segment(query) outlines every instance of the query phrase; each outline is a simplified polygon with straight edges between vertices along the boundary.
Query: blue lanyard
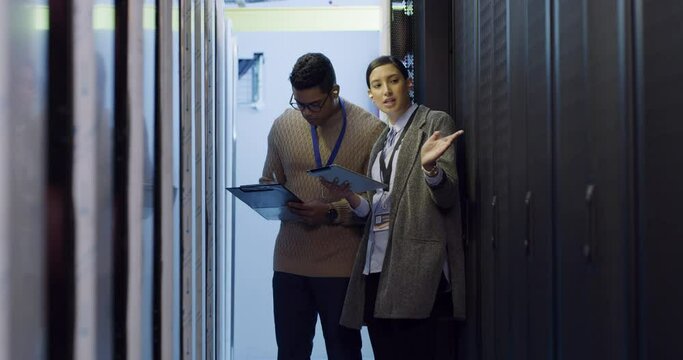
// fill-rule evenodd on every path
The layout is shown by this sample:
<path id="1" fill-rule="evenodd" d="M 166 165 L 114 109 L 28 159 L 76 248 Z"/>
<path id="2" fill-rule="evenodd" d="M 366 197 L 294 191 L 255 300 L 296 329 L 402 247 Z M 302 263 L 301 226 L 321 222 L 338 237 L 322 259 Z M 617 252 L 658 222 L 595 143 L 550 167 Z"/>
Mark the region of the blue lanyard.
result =
<path id="1" fill-rule="evenodd" d="M 347 118 L 344 104 L 341 98 L 339 99 L 342 113 L 342 127 L 339 135 L 335 145 L 327 161 L 326 166 L 331 165 L 334 161 L 336 157 L 345 134 L 347 122 Z M 318 134 L 317 136 L 316 126 L 310 125 L 313 145 L 313 148 L 316 164 L 318 168 L 323 167 L 319 148 Z"/>

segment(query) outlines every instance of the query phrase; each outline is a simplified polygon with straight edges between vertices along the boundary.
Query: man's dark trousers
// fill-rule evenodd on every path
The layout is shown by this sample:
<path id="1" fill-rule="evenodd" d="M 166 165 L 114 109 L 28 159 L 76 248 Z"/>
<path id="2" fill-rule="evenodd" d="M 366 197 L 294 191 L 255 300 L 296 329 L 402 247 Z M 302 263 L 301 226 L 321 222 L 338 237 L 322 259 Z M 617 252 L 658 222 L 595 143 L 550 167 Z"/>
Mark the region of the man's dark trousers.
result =
<path id="1" fill-rule="evenodd" d="M 338 325 L 348 284 L 350 278 L 330 277 L 309 277 L 280 272 L 275 272 L 273 278 L 273 295 L 276 338 L 278 346 L 278 360 L 309 360 L 312 351 L 317 317 L 320 316 L 327 354 L 329 360 L 361 360 L 361 342 L 360 331 Z"/>

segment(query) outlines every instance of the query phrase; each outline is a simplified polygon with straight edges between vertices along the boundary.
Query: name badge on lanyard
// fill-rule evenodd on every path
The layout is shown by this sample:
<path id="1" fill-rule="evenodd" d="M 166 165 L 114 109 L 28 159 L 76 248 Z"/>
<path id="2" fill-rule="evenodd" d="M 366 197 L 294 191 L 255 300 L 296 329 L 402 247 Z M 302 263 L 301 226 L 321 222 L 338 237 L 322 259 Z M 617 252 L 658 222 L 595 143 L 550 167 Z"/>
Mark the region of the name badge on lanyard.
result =
<path id="1" fill-rule="evenodd" d="M 373 221 L 372 228 L 373 232 L 378 232 L 387 231 L 390 226 L 390 210 L 389 193 L 382 190 L 379 190 L 375 197 L 378 198 L 374 205 L 372 213 L 373 217 Z"/>
<path id="2" fill-rule="evenodd" d="M 347 122 L 347 118 L 344 104 L 342 98 L 339 99 L 342 113 L 342 126 L 341 130 L 334 147 L 326 163 L 326 166 L 333 164 L 338 152 L 345 134 Z M 318 135 L 316 130 L 316 126 L 310 125 L 313 146 L 313 150 L 316 164 L 318 168 L 322 167 L 322 161 L 320 152 L 319 145 Z"/>

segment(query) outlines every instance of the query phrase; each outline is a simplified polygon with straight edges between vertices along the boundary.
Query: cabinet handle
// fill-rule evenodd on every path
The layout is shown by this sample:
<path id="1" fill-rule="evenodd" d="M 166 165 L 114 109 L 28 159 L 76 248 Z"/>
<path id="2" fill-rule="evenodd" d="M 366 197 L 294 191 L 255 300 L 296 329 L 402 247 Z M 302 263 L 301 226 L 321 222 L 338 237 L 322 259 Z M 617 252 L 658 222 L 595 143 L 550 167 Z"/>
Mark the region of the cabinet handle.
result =
<path id="1" fill-rule="evenodd" d="M 470 200 L 467 197 L 465 200 L 465 209 L 463 209 L 465 212 L 465 223 L 463 227 L 463 232 L 464 248 L 467 249 L 469 248 L 470 242 L 469 236 L 474 228 L 471 215 L 472 207 Z"/>
<path id="2" fill-rule="evenodd" d="M 586 203 L 587 219 L 586 231 L 587 231 L 585 243 L 583 245 L 583 254 L 586 262 L 592 262 L 595 255 L 595 242 L 596 218 L 595 203 L 594 199 L 596 190 L 594 184 L 589 184 L 586 189 L 585 199 Z"/>
<path id="3" fill-rule="evenodd" d="M 493 195 L 491 202 L 492 212 L 492 223 L 491 246 L 494 251 L 496 247 L 496 241 L 498 229 L 498 219 L 497 200 L 497 196 Z"/>
<path id="4" fill-rule="evenodd" d="M 525 237 L 523 243 L 526 255 L 530 255 L 531 250 L 530 249 L 532 241 L 533 219 L 533 214 L 531 209 L 532 197 L 532 191 L 527 191 L 524 202 L 525 204 Z"/>

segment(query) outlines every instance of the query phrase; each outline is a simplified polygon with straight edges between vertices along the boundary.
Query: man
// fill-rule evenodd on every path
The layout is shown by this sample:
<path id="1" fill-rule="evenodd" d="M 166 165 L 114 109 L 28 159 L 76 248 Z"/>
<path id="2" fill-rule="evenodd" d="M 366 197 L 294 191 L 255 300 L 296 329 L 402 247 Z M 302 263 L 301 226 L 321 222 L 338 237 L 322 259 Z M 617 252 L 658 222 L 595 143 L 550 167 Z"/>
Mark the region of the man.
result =
<path id="1" fill-rule="evenodd" d="M 361 359 L 360 331 L 339 326 L 339 322 L 348 283 L 362 231 L 346 200 L 334 201 L 328 198 L 325 188 L 316 177 L 307 174 L 307 170 L 334 163 L 359 173 L 366 173 L 371 148 L 384 127 L 383 123 L 363 109 L 339 97 L 339 89 L 332 64 L 324 54 L 309 52 L 298 59 L 290 75 L 293 94 L 289 101 L 294 109 L 287 110 L 274 121 L 268 137 L 268 152 L 260 183 L 282 183 L 304 202 L 289 205 L 292 212 L 300 216 L 300 221 L 282 221 L 274 252 L 273 296 L 276 337 L 278 348 L 278 359 L 310 359 L 318 314 L 321 321 L 328 359 L 350 360 Z"/>

